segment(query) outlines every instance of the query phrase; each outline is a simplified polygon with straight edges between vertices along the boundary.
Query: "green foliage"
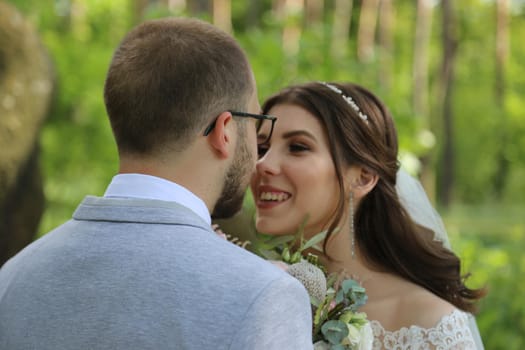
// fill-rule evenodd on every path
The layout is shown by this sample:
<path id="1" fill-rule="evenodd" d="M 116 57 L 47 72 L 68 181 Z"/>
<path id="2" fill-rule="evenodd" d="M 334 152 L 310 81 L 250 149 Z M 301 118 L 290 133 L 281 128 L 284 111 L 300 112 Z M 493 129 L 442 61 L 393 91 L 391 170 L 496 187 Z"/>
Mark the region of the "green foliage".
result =
<path id="1" fill-rule="evenodd" d="M 293 264 L 302 260 L 305 256 L 310 263 L 320 268 L 324 271 L 324 269 L 318 262 L 317 255 L 306 254 L 306 250 L 310 249 L 317 252 L 322 252 L 320 244 L 326 237 L 327 231 L 320 232 L 308 239 L 304 238 L 304 228 L 308 220 L 307 216 L 294 235 L 288 235 L 276 236 L 257 233 L 256 238 L 252 243 L 252 251 L 256 254 L 268 260 L 275 260 L 282 261 L 288 264 Z"/>
<path id="2" fill-rule="evenodd" d="M 525 125 L 523 92 L 525 88 L 525 47 L 520 39 L 525 37 L 524 2 L 513 2 L 515 10 L 510 21 L 510 52 L 505 74 L 506 89 L 503 106 L 497 105 L 494 92 L 494 27 L 494 2 L 478 0 L 453 1 L 456 10 L 458 42 L 456 74 L 453 96 L 455 143 L 455 202 L 460 203 L 490 203 L 493 199 L 493 177 L 499 165 L 496 156 L 501 149 L 509 163 L 509 170 L 503 196 L 506 210 L 498 210 L 499 204 L 467 210 L 462 207 L 455 207 L 447 213 L 446 219 L 455 249 L 465 261 L 467 270 L 475 272 L 469 282 L 474 286 L 488 285 L 489 295 L 482 301 L 478 322 L 487 349 L 521 349 L 525 345 L 522 335 L 525 325 L 525 304 L 521 297 L 525 292 L 525 284 L 519 282 L 525 271 L 525 257 L 519 252 L 525 240 L 523 205 L 525 189 Z M 47 209 L 40 228 L 41 235 L 68 218 L 85 193 L 100 195 L 117 170 L 117 153 L 105 113 L 102 95 L 105 74 L 114 49 L 129 28 L 135 24 L 134 2 L 130 0 L 11 0 L 38 29 L 53 61 L 57 76 L 57 90 L 53 108 L 42 134 L 41 145 Z M 410 156 L 440 151 L 442 136 L 437 132 L 437 146 L 429 148 L 424 141 L 424 116 L 415 116 L 411 107 L 413 49 L 416 8 L 412 2 L 395 2 L 396 18 L 394 30 L 393 55 L 388 62 L 393 76 L 388 87 L 379 84 L 380 72 L 385 62 L 377 51 L 371 62 L 360 63 L 355 56 L 359 3 L 354 7 L 349 44 L 338 58 L 330 55 L 331 15 L 323 14 L 326 20 L 306 28 L 301 34 L 298 56 L 290 56 L 283 50 L 282 31 L 285 22 L 276 20 L 270 11 L 272 1 L 266 0 L 259 5 L 262 13 L 256 16 L 257 21 L 248 21 L 247 9 L 251 2 L 233 1 L 233 19 L 235 35 L 247 52 L 255 73 L 261 101 L 275 91 L 291 83 L 309 80 L 353 81 L 368 87 L 386 101 L 396 120 L 401 150 Z M 436 92 L 441 61 L 441 19 L 438 5 L 434 14 L 429 67 L 431 90 L 431 110 L 435 113 L 441 109 Z M 154 18 L 174 14 L 162 7 L 154 6 L 147 9 L 146 18 Z M 301 19 L 296 17 L 293 23 L 301 23 Z"/>
<path id="3" fill-rule="evenodd" d="M 525 241 L 525 221 L 523 217 L 523 207 L 497 207 L 493 206 L 479 207 L 473 207 L 455 206 L 444 216 L 454 250 L 458 252 L 463 262 L 464 273 L 471 272 L 472 276 L 468 280 L 468 285 L 475 288 L 486 286 L 488 291 L 487 295 L 481 302 L 477 320 L 481 335 L 486 349 L 497 350 L 514 350 L 523 349 L 525 342 L 523 338 L 523 331 L 525 327 L 525 304 L 521 296 L 525 293 L 525 287 L 520 278 L 525 275 L 525 257 L 522 252 Z"/>
<path id="4" fill-rule="evenodd" d="M 58 77 L 58 90 L 53 112 L 44 132 L 44 162 L 47 176 L 51 181 L 75 173 L 84 173 L 83 180 L 99 193 L 116 168 L 110 164 L 116 157 L 102 101 L 102 89 L 105 73 L 114 48 L 136 19 L 134 4 L 131 0 L 104 1 L 100 0 L 56 1 L 47 0 L 39 1 L 12 0 L 38 27 L 54 61 Z M 262 1 L 257 6 L 235 2 L 232 11 L 235 34 L 247 52 L 255 72 L 261 100 L 287 84 L 312 80 L 354 81 L 375 91 L 388 105 L 396 120 L 402 159 L 409 161 L 419 156 L 440 150 L 442 135 L 429 133 L 425 116 L 415 116 L 412 109 L 412 55 L 415 20 L 396 21 L 393 36 L 393 55 L 387 60 L 378 49 L 370 62 L 359 62 L 355 54 L 359 6 L 354 8 L 351 24 L 349 45 L 341 50 L 339 56 L 332 56 L 330 49 L 333 17 L 331 5 L 327 5 L 322 22 L 308 24 L 301 33 L 298 54 L 292 56 L 283 49 L 283 26 L 292 23 L 302 26 L 302 10 L 291 17 L 277 20 L 271 11 L 271 1 Z M 521 97 L 525 84 L 524 66 L 519 63 L 525 59 L 525 50 L 516 38 L 521 37 L 525 29 L 522 21 L 511 21 L 510 61 L 507 70 L 507 90 L 503 107 L 497 107 L 494 94 L 494 9 L 492 4 L 475 0 L 455 4 L 459 26 L 455 29 L 459 40 L 454 91 L 455 173 L 455 200 L 472 203 L 493 199 L 493 179 L 500 165 L 498 157 L 502 152 L 510 164 L 503 199 L 511 204 L 521 200 L 525 187 L 521 177 L 525 170 L 525 122 L 522 111 L 525 103 Z M 430 52 L 429 72 L 432 92 L 438 84 L 441 59 L 441 15 L 439 5 L 434 13 Z M 172 12 L 157 2 L 146 9 L 145 18 L 185 14 Z M 400 18 L 416 19 L 415 7 L 409 3 L 398 3 L 395 15 Z M 69 154 L 63 155 L 47 134 L 55 137 L 78 141 L 68 147 Z M 389 86 L 380 85 L 380 78 L 385 62 L 389 62 L 392 77 Z M 103 172 L 96 176 L 102 182 L 92 181 L 81 164 L 97 167 Z M 436 94 L 431 94 L 432 117 L 436 118 L 440 108 Z M 246 17 L 253 6 L 263 13 Z M 520 7 L 516 6 L 515 16 L 519 16 Z M 479 20 L 489 25 L 478 26 Z M 431 140 L 437 136 L 436 146 Z M 471 164 L 477 164 L 474 172 Z"/>

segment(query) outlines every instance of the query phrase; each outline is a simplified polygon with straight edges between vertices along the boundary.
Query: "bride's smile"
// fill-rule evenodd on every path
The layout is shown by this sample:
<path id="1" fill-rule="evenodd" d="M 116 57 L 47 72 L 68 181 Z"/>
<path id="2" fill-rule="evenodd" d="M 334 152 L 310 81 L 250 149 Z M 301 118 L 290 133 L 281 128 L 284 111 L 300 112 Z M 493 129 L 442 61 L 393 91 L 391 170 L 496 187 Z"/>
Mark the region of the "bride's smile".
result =
<path id="1" fill-rule="evenodd" d="M 274 187 L 265 185 L 258 186 L 258 192 L 257 201 L 256 205 L 262 209 L 266 208 L 272 204 L 278 204 L 283 202 L 287 200 L 291 197 L 290 193 Z"/>

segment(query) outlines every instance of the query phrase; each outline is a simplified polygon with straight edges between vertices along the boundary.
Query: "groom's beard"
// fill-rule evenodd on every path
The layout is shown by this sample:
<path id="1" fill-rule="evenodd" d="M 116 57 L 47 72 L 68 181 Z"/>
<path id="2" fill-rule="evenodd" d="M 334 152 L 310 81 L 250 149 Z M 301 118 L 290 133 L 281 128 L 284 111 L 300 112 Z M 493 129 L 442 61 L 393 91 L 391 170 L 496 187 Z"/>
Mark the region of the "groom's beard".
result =
<path id="1" fill-rule="evenodd" d="M 252 163 L 253 158 L 247 146 L 247 142 L 243 137 L 239 137 L 239 140 L 244 140 L 237 148 L 236 154 L 232 164 L 226 174 L 222 191 L 212 213 L 212 219 L 222 219 L 231 217 L 241 210 L 245 193 L 248 186 L 252 168 L 250 166 Z"/>

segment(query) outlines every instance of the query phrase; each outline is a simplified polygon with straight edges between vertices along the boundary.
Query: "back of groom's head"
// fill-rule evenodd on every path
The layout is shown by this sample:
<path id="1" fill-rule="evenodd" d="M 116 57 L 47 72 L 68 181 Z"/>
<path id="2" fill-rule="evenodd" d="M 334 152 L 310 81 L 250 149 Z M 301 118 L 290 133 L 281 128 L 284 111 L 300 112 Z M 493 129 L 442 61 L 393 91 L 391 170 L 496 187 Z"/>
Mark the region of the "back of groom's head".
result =
<path id="1" fill-rule="evenodd" d="M 245 110 L 254 91 L 254 83 L 251 69 L 244 52 L 231 36 L 208 23 L 196 19 L 170 18 L 144 22 L 129 32 L 115 52 L 105 81 L 104 96 L 107 111 L 120 154 L 153 155 L 173 150 L 180 151 L 193 141 L 217 115 L 227 110 Z"/>

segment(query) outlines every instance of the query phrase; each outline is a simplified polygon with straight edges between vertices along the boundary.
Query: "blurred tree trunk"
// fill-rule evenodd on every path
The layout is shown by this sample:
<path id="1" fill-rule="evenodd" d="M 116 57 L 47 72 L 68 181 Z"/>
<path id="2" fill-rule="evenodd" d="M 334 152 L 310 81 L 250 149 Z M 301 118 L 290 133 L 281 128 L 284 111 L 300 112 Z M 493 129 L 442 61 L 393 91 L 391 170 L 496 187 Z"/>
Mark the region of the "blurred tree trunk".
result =
<path id="1" fill-rule="evenodd" d="M 438 168 L 438 170 L 441 176 L 438 197 L 441 204 L 445 206 L 449 206 L 451 202 L 454 184 L 454 155 L 453 150 L 454 140 L 453 115 L 452 104 L 455 69 L 455 60 L 457 48 L 457 40 L 455 31 L 456 25 L 452 4 L 453 0 L 442 0 L 442 31 L 443 59 L 441 68 L 440 89 L 438 104 L 442 105 L 443 135 L 443 152 Z"/>
<path id="2" fill-rule="evenodd" d="M 314 24 L 321 23 L 323 20 L 324 0 L 305 0 L 304 7 L 305 5 L 304 26 L 306 28 L 311 26 Z"/>
<path id="3" fill-rule="evenodd" d="M 424 130 L 429 130 L 430 126 L 428 110 L 428 88 L 429 51 L 431 30 L 432 14 L 432 0 L 417 0 L 417 9 L 415 35 L 413 58 L 412 84 L 413 88 L 412 99 L 412 107 L 415 117 L 419 119 L 421 124 L 418 126 Z M 420 155 L 421 166 L 420 175 L 421 181 L 431 199 L 435 198 L 435 176 L 432 167 L 432 153 L 428 152 L 425 154 Z"/>
<path id="4" fill-rule="evenodd" d="M 283 19 L 284 17 L 284 5 L 286 0 L 272 0 L 272 11 L 275 17 L 279 20 Z"/>
<path id="5" fill-rule="evenodd" d="M 495 194 L 498 199 L 501 199 L 504 191 L 510 165 L 509 161 L 505 154 L 508 141 L 508 134 L 504 100 L 506 88 L 505 74 L 509 53 L 509 0 L 496 0 L 496 11 L 497 15 L 496 20 L 496 55 L 495 78 L 495 93 L 497 106 L 499 110 L 500 120 L 498 123 L 499 127 L 499 134 L 498 151 L 496 156 L 497 164 L 493 181 Z"/>
<path id="6" fill-rule="evenodd" d="M 286 68 L 287 74 L 295 75 L 297 71 L 297 64 L 300 45 L 300 40 L 302 33 L 301 22 L 304 11 L 304 0 L 284 0 L 282 3 L 282 13 L 284 22 L 284 26 L 282 36 L 282 47 L 287 59 L 287 66 Z"/>
<path id="7" fill-rule="evenodd" d="M 348 49 L 349 43 L 349 34 L 352 14 L 353 0 L 335 0 L 333 16 L 332 39 L 330 49 L 331 56 L 337 61 L 337 59 L 344 57 Z"/>
<path id="8" fill-rule="evenodd" d="M 197 16 L 203 14 L 207 14 L 211 12 L 212 11 L 212 7 L 210 1 L 211 0 L 186 0 L 187 2 L 187 7 L 188 11 L 191 16 Z"/>
<path id="9" fill-rule="evenodd" d="M 357 36 L 357 56 L 359 61 L 364 62 L 368 62 L 373 59 L 374 53 L 374 38 L 377 24 L 379 0 L 362 0 L 360 16 L 359 17 L 359 26 Z"/>
<path id="10" fill-rule="evenodd" d="M 16 9 L 5 3 L 0 2 L 0 178 L 0 265 L 32 241 L 37 231 L 39 222 L 44 209 L 44 196 L 39 165 L 38 138 L 43 121 L 49 110 L 54 82 L 52 68 L 46 52 L 39 41 L 36 33 Z"/>
<path id="11" fill-rule="evenodd" d="M 428 128 L 428 85 L 429 53 L 431 29 L 432 17 L 432 7 L 431 0 L 418 0 L 417 5 L 417 10 L 414 47 L 413 66 L 413 110 L 416 117 L 424 119 L 423 126 Z"/>
<path id="12" fill-rule="evenodd" d="M 231 0 L 213 0 L 213 24 L 225 31 L 232 34 L 232 29 L 231 6 Z"/>
<path id="13" fill-rule="evenodd" d="M 262 16 L 262 5 L 261 0 L 253 0 L 248 3 L 247 13 L 245 17 L 245 22 L 246 28 L 255 28 L 259 27 L 260 23 L 260 19 Z"/>
<path id="14" fill-rule="evenodd" d="M 134 0 L 133 5 L 133 23 L 137 23 L 141 22 L 144 17 L 146 10 L 149 5 L 151 1 L 152 0 Z"/>
<path id="15" fill-rule="evenodd" d="M 177 12 L 181 12 L 187 8 L 186 0 L 163 0 L 166 7 L 171 10 Z"/>
<path id="16" fill-rule="evenodd" d="M 381 0 L 379 11 L 379 29 L 378 27 L 379 35 L 378 39 L 379 45 L 379 84 L 382 89 L 387 90 L 391 88 L 392 72 L 391 70 L 393 65 L 392 60 L 392 51 L 394 14 L 394 10 L 392 4 L 392 0 Z"/>

